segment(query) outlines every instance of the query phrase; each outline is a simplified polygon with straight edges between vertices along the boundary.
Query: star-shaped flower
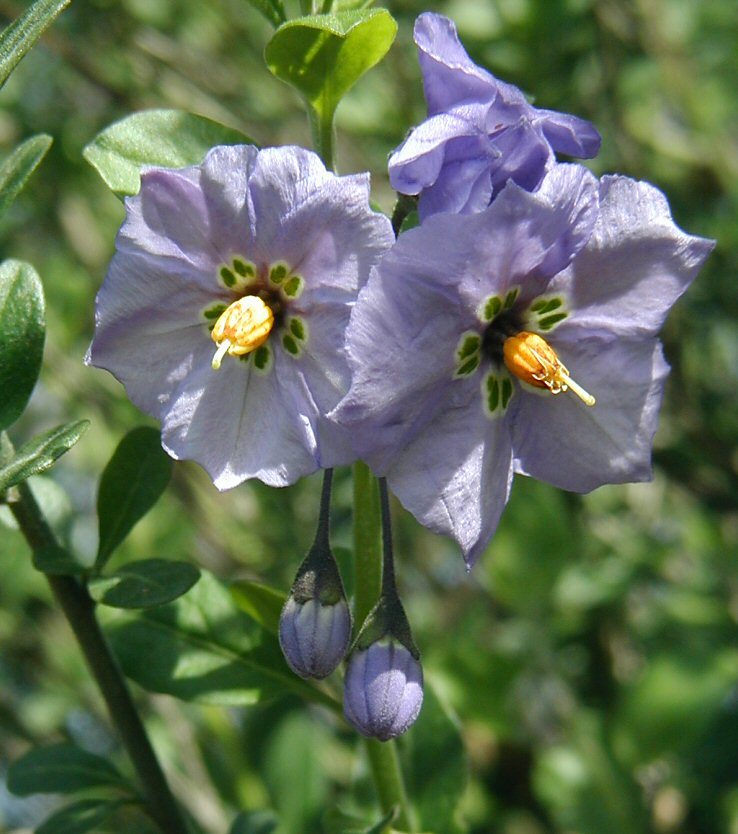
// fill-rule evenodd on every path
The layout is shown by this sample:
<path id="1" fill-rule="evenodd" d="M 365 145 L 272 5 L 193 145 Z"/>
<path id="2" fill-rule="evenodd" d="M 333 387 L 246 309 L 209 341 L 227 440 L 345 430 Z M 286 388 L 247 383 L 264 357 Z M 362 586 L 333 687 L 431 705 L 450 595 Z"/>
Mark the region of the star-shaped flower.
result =
<path id="1" fill-rule="evenodd" d="M 428 119 L 415 128 L 390 158 L 389 170 L 391 185 L 402 194 L 420 195 L 419 210 L 421 219 L 441 211 L 468 213 L 483 210 L 509 179 L 527 190 L 534 190 L 555 161 L 555 152 L 577 157 L 594 157 L 600 149 L 600 136 L 589 122 L 571 115 L 531 107 L 518 87 L 503 82 L 473 63 L 459 41 L 455 24 L 443 15 L 427 12 L 418 17 L 414 30 L 428 108 Z"/>
<path id="2" fill-rule="evenodd" d="M 533 194 L 509 183 L 487 210 L 468 216 L 438 214 L 402 236 L 373 273 L 352 312 L 347 341 L 354 381 L 334 415 L 352 430 L 357 450 L 411 512 L 431 530 L 454 536 L 471 564 L 490 541 L 508 498 L 513 472 L 530 475 L 565 489 L 585 493 L 603 484 L 648 480 L 651 476 L 651 447 L 668 367 L 656 336 L 670 308 L 688 286 L 713 246 L 712 242 L 685 234 L 673 224 L 665 197 L 652 186 L 622 177 L 605 177 L 600 183 L 581 166 L 558 164 Z"/>
<path id="3" fill-rule="evenodd" d="M 111 371 L 124 385 L 133 403 L 162 422 L 162 444 L 175 459 L 194 459 L 206 469 L 219 489 L 228 489 L 253 476 L 273 486 L 284 486 L 319 468 L 344 464 L 354 459 L 345 431 L 324 418 L 348 389 L 349 373 L 344 351 L 344 333 L 354 301 L 374 265 L 394 241 L 389 220 L 369 209 L 369 175 L 338 177 L 326 170 L 316 154 L 294 146 L 259 150 L 249 145 L 212 148 L 201 165 L 175 170 L 153 168 L 143 173 L 140 194 L 126 201 L 127 216 L 116 241 L 117 249 L 97 298 L 95 335 L 86 362 Z"/>

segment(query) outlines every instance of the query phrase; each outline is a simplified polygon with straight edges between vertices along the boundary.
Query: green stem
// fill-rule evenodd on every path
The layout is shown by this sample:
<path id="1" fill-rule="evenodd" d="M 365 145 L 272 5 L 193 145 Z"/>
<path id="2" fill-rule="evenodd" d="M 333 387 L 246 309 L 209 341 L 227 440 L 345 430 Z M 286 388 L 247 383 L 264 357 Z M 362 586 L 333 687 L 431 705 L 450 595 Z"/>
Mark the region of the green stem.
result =
<path id="1" fill-rule="evenodd" d="M 359 461 L 353 466 L 354 489 L 354 529 L 355 599 L 354 614 L 357 633 L 369 612 L 377 602 L 381 589 L 382 573 L 381 520 L 379 494 L 376 480 L 367 465 Z"/>
<path id="2" fill-rule="evenodd" d="M 120 669 L 106 642 L 95 616 L 94 604 L 87 591 L 74 577 L 61 575 L 46 575 L 47 579 L 56 598 L 75 635 L 88 665 L 104 698 L 112 720 L 129 755 L 136 771 L 149 813 L 165 834 L 188 834 L 188 827 L 170 790 Z M 13 497 L 8 496 L 9 507 L 30 547 L 35 551 L 57 546 L 56 539 L 26 483 L 21 483 L 15 488 Z"/>
<path id="3" fill-rule="evenodd" d="M 326 119 L 322 118 L 312 106 L 307 106 L 311 130 L 313 147 L 321 158 L 327 169 L 333 171 L 335 166 L 334 155 L 334 135 L 333 112 Z"/>
<path id="4" fill-rule="evenodd" d="M 396 745 L 392 742 L 381 742 L 375 739 L 366 739 L 366 747 L 373 779 L 383 812 L 387 814 L 394 808 L 398 809 L 397 816 L 391 827 L 399 831 L 411 832 L 416 830 L 411 821 L 411 813 Z"/>

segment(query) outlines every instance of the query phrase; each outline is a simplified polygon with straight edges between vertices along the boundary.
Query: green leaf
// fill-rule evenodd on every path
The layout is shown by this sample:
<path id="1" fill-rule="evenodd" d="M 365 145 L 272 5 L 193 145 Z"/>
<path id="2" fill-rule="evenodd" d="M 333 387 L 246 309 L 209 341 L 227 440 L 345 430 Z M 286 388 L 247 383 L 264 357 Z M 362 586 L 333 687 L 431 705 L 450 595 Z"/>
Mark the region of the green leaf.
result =
<path id="1" fill-rule="evenodd" d="M 81 420 L 60 426 L 35 437 L 18 449 L 11 461 L 0 470 L 0 492 L 23 481 L 32 476 L 48 469 L 78 441 L 89 425 L 89 420 Z"/>
<path id="2" fill-rule="evenodd" d="M 7 260 L 0 265 L 0 392 L 0 431 L 16 421 L 25 408 L 35 385 L 40 371 L 45 337 L 45 309 L 42 285 L 36 271 L 28 264 L 14 260 Z"/>
<path id="3" fill-rule="evenodd" d="M 23 15 L 4 29 L 0 36 L 0 86 L 1 88 L 13 70 L 59 13 L 68 5 L 69 0 L 38 0 Z"/>
<path id="4" fill-rule="evenodd" d="M 90 593 L 95 600 L 108 606 L 127 609 L 139 609 L 152 608 L 171 602 L 186 593 L 199 580 L 200 572 L 195 566 L 185 562 L 160 559 L 149 559 L 128 564 L 122 567 L 114 574 L 95 578 L 88 585 Z"/>
<path id="5" fill-rule="evenodd" d="M 42 134 L 28 139 L 16 148 L 4 161 L 0 167 L 0 217 L 4 213 L 22 189 L 28 179 L 50 148 L 53 140 L 50 136 Z"/>
<path id="6" fill-rule="evenodd" d="M 108 760 L 82 749 L 71 743 L 61 743 L 33 749 L 10 766 L 8 773 L 8 786 L 10 791 L 17 796 L 25 796 L 42 793 L 70 793 L 91 788 L 104 787 L 128 788 L 128 784 L 121 774 Z"/>
<path id="7" fill-rule="evenodd" d="M 263 584 L 250 581 L 242 581 L 231 585 L 231 593 L 238 607 L 247 614 L 267 631 L 274 635 L 278 635 L 280 615 L 287 597 L 283 592 Z"/>
<path id="8" fill-rule="evenodd" d="M 33 564 L 36 569 L 46 574 L 57 575 L 71 575 L 82 574 L 87 570 L 86 566 L 80 563 L 65 549 L 57 545 L 38 550 L 33 551 Z"/>
<path id="9" fill-rule="evenodd" d="M 273 812 L 269 811 L 259 811 L 255 812 L 242 812 L 236 818 L 228 834 L 272 834 L 276 829 L 279 823 Z"/>
<path id="10" fill-rule="evenodd" d="M 168 484 L 171 476 L 172 460 L 162 449 L 159 431 L 149 427 L 139 427 L 130 431 L 120 442 L 102 475 L 98 494 L 97 507 L 99 522 L 99 546 L 95 565 L 97 569 L 101 569 L 132 528 L 154 505 Z"/>
<path id="11" fill-rule="evenodd" d="M 417 810 L 421 831 L 442 831 L 446 834 L 455 834 L 460 830 L 455 813 L 467 783 L 468 765 L 458 722 L 438 699 L 428 681 L 426 679 L 422 710 L 416 723 L 406 737 L 403 749 L 408 791 Z"/>
<path id="12" fill-rule="evenodd" d="M 137 194 L 140 188 L 140 173 L 142 166 L 157 166 L 171 168 L 179 168 L 200 163 L 209 149 L 216 145 L 254 144 L 252 140 L 240 132 L 204 117 L 179 110 L 162 110 L 141 111 L 113 124 L 100 133 L 84 148 L 83 157 L 94 167 L 111 190 L 120 196 Z"/>
<path id="13" fill-rule="evenodd" d="M 84 834 L 88 832 L 100 832 L 99 825 L 107 819 L 128 800 L 84 799 L 66 806 L 48 818 L 40 827 L 36 829 L 35 834 Z"/>
<path id="14" fill-rule="evenodd" d="M 266 62 L 272 73 L 298 90 L 324 123 L 330 123 L 336 108 L 341 99 L 363 74 L 380 61 L 391 47 L 398 25 L 385 9 L 367 11 L 349 11 L 299 18 L 284 24 L 277 30 L 265 50 Z"/>
<path id="15" fill-rule="evenodd" d="M 282 0 L 248 0 L 252 6 L 266 18 L 273 26 L 277 27 L 287 19 Z"/>
<path id="16" fill-rule="evenodd" d="M 211 704 L 248 705 L 283 694 L 291 693 L 338 710 L 336 702 L 321 690 L 294 675 L 287 667 L 276 639 L 237 607 L 228 588 L 207 572 L 203 572 L 202 578 L 188 594 L 169 605 L 136 614 L 118 612 L 108 615 L 107 633 L 126 674 L 148 691 L 167 693 L 184 700 Z"/>

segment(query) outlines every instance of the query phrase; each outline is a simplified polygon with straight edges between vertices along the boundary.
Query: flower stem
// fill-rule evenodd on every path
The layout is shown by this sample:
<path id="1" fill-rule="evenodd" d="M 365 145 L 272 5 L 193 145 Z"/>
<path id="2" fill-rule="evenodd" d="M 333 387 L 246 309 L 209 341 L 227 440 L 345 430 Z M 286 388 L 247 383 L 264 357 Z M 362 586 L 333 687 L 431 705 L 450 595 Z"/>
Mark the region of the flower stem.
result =
<path id="1" fill-rule="evenodd" d="M 366 747 L 373 779 L 377 792 L 382 810 L 386 814 L 394 808 L 398 809 L 397 817 L 392 824 L 392 828 L 399 831 L 410 832 L 415 830 L 410 819 L 410 809 L 396 745 L 392 742 L 381 742 L 376 739 L 366 739 Z"/>
<path id="2" fill-rule="evenodd" d="M 46 575 L 52 591 L 72 629 L 88 665 L 102 694 L 113 722 L 136 770 L 148 812 L 166 834 L 188 834 L 189 829 L 171 792 L 119 667 L 106 642 L 94 613 L 94 604 L 86 589 L 75 577 L 63 575 Z M 27 484 L 21 482 L 8 497 L 8 505 L 30 547 L 35 551 L 57 546 L 57 542 Z"/>
<path id="3" fill-rule="evenodd" d="M 334 135 L 333 112 L 323 118 L 309 103 L 307 107 L 311 130 L 313 147 L 321 158 L 327 169 L 333 171 L 335 166 L 334 153 Z"/>
<path id="4" fill-rule="evenodd" d="M 377 481 L 365 463 L 358 462 L 353 466 L 354 488 L 355 606 L 354 613 L 357 632 L 384 589 L 394 588 L 394 572 L 392 564 L 391 532 L 388 527 L 382 528 L 382 511 Z M 410 808 L 396 746 L 393 741 L 380 742 L 375 739 L 365 739 L 372 777 L 383 812 L 387 813 L 393 808 L 398 807 L 398 816 L 392 826 L 399 831 L 413 831 L 410 821 Z M 388 502 L 385 483 L 381 501 Z M 381 541 L 385 539 L 384 559 L 385 567 L 383 572 L 383 551 Z M 389 548 L 386 540 L 390 536 Z"/>
<path id="5" fill-rule="evenodd" d="M 382 576 L 381 520 L 379 496 L 377 482 L 367 465 L 359 461 L 353 466 L 354 489 L 354 538 L 355 590 L 354 616 L 357 633 L 369 612 L 378 600 L 381 588 Z"/>

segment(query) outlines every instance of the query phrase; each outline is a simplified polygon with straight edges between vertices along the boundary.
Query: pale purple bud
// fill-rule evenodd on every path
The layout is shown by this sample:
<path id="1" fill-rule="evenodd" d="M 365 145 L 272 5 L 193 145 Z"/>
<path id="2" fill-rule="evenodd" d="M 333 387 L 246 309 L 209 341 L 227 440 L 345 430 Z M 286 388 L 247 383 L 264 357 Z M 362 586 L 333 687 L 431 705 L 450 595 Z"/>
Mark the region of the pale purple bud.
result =
<path id="1" fill-rule="evenodd" d="M 351 616 L 344 596 L 333 604 L 325 604 L 314 598 L 300 603 L 291 594 L 282 611 L 279 626 L 279 641 L 287 663 L 294 672 L 304 678 L 324 678 L 333 672 L 347 652 L 351 636 Z"/>
<path id="2" fill-rule="evenodd" d="M 419 714 L 423 699 L 423 675 L 420 663 L 402 643 L 390 636 L 374 642 L 367 648 L 357 648 L 350 655 L 346 672 L 344 688 L 344 713 L 348 721 L 363 735 L 386 741 L 402 734 L 414 723 Z"/>

